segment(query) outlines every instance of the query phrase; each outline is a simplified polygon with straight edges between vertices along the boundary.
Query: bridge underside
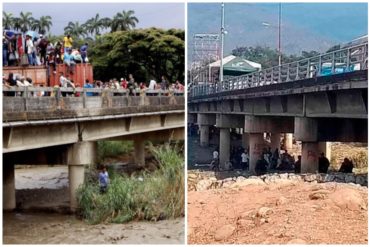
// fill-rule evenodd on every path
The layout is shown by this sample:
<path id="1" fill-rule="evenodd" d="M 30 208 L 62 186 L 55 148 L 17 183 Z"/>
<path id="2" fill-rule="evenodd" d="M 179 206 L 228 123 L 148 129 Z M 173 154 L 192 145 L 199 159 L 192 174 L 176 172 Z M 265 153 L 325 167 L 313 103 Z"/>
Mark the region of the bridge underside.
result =
<path id="1" fill-rule="evenodd" d="M 93 141 L 118 137 L 127 136 L 149 132 L 175 129 L 184 127 L 184 113 L 179 111 L 167 112 L 152 112 L 147 115 L 142 115 L 138 114 L 134 116 L 114 119 L 110 119 L 106 116 L 98 120 L 75 122 L 68 123 L 68 119 L 62 119 L 59 123 L 21 126 L 15 127 L 7 127 L 3 128 L 3 153 L 14 152 L 31 149 L 68 144 L 84 141 Z"/>

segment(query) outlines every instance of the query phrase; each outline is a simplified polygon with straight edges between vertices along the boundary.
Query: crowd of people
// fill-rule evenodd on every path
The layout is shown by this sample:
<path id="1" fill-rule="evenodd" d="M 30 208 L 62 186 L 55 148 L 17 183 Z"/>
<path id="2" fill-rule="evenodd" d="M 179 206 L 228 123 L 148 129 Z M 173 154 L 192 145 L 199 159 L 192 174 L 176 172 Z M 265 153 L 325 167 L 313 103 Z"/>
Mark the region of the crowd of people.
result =
<path id="1" fill-rule="evenodd" d="M 145 92 L 149 90 L 148 94 L 154 94 L 154 92 L 152 93 L 149 91 L 156 90 L 168 90 L 173 92 L 176 94 L 182 94 L 184 91 L 184 87 L 178 80 L 174 83 L 170 83 L 166 80 L 165 76 L 162 76 L 162 81 L 158 84 L 153 78 L 149 83 L 141 82 L 136 82 L 132 74 L 129 74 L 127 81 L 124 77 L 119 80 L 115 78 L 105 82 L 98 80 L 92 81 L 92 82 L 87 79 L 83 85 L 77 82 L 74 82 L 69 73 L 59 72 L 59 84 L 54 86 L 56 88 L 71 88 L 75 89 L 80 88 L 112 89 L 121 89 L 128 90 L 129 95 L 135 95 L 138 93 Z M 27 77 L 17 74 L 10 73 L 7 77 L 3 76 L 3 85 L 5 88 L 16 87 L 24 87 L 41 86 L 33 82 L 31 78 Z M 62 93 L 62 96 L 77 97 L 81 96 L 79 92 L 74 90 L 74 93 Z M 51 96 L 44 92 L 40 94 L 34 94 L 34 96 Z M 87 92 L 86 95 L 89 96 L 96 96 L 98 93 Z M 15 93 L 7 92 L 3 95 L 10 96 L 15 96 Z M 122 94 L 118 92 L 113 95 L 118 96 Z"/>
<path id="2" fill-rule="evenodd" d="M 32 35 L 35 33 L 26 33 L 24 41 L 23 39 L 23 35 L 10 30 L 5 30 L 3 37 L 3 66 L 8 66 L 31 65 L 29 66 L 43 65 L 53 69 L 53 73 L 56 73 L 56 64 L 66 64 L 68 68 L 68 72 L 72 74 L 74 73 L 74 65 L 78 63 L 87 63 L 88 59 L 87 55 L 88 51 L 88 42 L 79 47 L 74 46 L 72 37 L 68 34 L 63 38 L 63 41 L 50 42 L 47 37 L 41 34 Z"/>
<path id="3" fill-rule="evenodd" d="M 290 154 L 285 149 L 282 153 L 277 148 L 272 152 L 271 148 L 269 147 L 263 149 L 262 153 L 255 165 L 255 171 L 257 175 L 262 175 L 270 171 L 286 171 L 288 172 L 293 171 L 296 173 L 301 173 L 301 155 L 299 155 L 297 160 Z M 230 159 L 230 169 L 236 169 L 249 170 L 250 158 L 248 149 L 245 149 L 241 147 L 236 148 L 234 146 L 231 150 Z M 325 157 L 324 153 L 321 153 L 318 162 L 318 173 L 328 173 L 330 165 L 330 161 Z M 352 162 L 347 158 L 345 158 L 338 172 L 348 173 L 352 173 L 354 166 Z M 219 153 L 218 149 L 215 149 L 212 154 L 212 161 L 210 167 L 214 170 L 219 170 Z"/>

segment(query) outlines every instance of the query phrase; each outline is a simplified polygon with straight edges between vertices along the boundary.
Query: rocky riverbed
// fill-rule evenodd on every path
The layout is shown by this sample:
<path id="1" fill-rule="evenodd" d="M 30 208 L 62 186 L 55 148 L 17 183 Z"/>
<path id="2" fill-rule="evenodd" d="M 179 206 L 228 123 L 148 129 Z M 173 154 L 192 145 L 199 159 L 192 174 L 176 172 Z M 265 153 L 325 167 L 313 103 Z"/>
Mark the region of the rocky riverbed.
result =
<path id="1" fill-rule="evenodd" d="M 237 173 L 215 174 L 211 172 L 193 171 L 189 173 L 188 186 L 188 244 L 300 244 L 368 244 L 368 187 L 360 185 L 367 185 L 367 176 L 363 175 L 359 178 L 358 176 L 341 174 L 305 174 L 301 175 L 291 174 L 270 174 L 259 177 L 251 176 L 247 178 Z M 355 184 L 357 180 L 359 184 Z"/>

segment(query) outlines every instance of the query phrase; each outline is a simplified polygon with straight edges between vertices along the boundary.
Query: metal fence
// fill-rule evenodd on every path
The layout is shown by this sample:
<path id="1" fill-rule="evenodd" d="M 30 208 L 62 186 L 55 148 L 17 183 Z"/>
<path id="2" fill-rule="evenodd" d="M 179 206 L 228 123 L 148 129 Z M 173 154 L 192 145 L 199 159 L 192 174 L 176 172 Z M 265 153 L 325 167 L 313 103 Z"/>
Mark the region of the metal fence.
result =
<path id="1" fill-rule="evenodd" d="M 300 80 L 349 72 L 360 70 L 364 70 L 368 68 L 368 42 L 362 44 L 349 47 L 322 54 L 321 55 L 269 68 L 249 74 L 237 77 L 214 84 L 208 84 L 196 85 L 191 88 L 189 94 L 192 97 L 214 94 L 220 92 L 244 89 L 274 84 Z"/>

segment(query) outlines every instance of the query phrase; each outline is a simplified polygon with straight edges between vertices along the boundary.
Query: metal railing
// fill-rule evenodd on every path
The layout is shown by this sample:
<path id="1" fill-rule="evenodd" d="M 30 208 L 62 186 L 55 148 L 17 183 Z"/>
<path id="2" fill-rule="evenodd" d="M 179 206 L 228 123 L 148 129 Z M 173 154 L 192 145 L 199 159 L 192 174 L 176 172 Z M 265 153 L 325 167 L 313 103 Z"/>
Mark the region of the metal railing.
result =
<path id="1" fill-rule="evenodd" d="M 222 82 L 209 84 L 196 85 L 191 88 L 189 94 L 192 97 L 204 95 L 209 95 L 221 92 L 237 90 L 263 86 L 273 84 L 295 81 L 323 76 L 338 74 L 367 69 L 368 53 L 368 42 L 361 44 L 330 52 L 313 57 L 265 69 L 245 75 L 236 77 Z"/>
<path id="2" fill-rule="evenodd" d="M 22 97 L 26 98 L 31 97 L 101 97 L 104 93 L 104 95 L 115 96 L 123 96 L 127 97 L 132 96 L 146 96 L 150 97 L 159 96 L 184 96 L 184 91 L 176 90 L 149 90 L 151 89 L 143 90 L 135 90 L 130 93 L 130 90 L 126 89 L 111 89 L 89 88 L 73 88 L 69 87 L 65 88 L 61 87 L 35 87 L 31 86 L 27 87 L 9 86 L 3 86 L 3 98 L 12 97 Z"/>

